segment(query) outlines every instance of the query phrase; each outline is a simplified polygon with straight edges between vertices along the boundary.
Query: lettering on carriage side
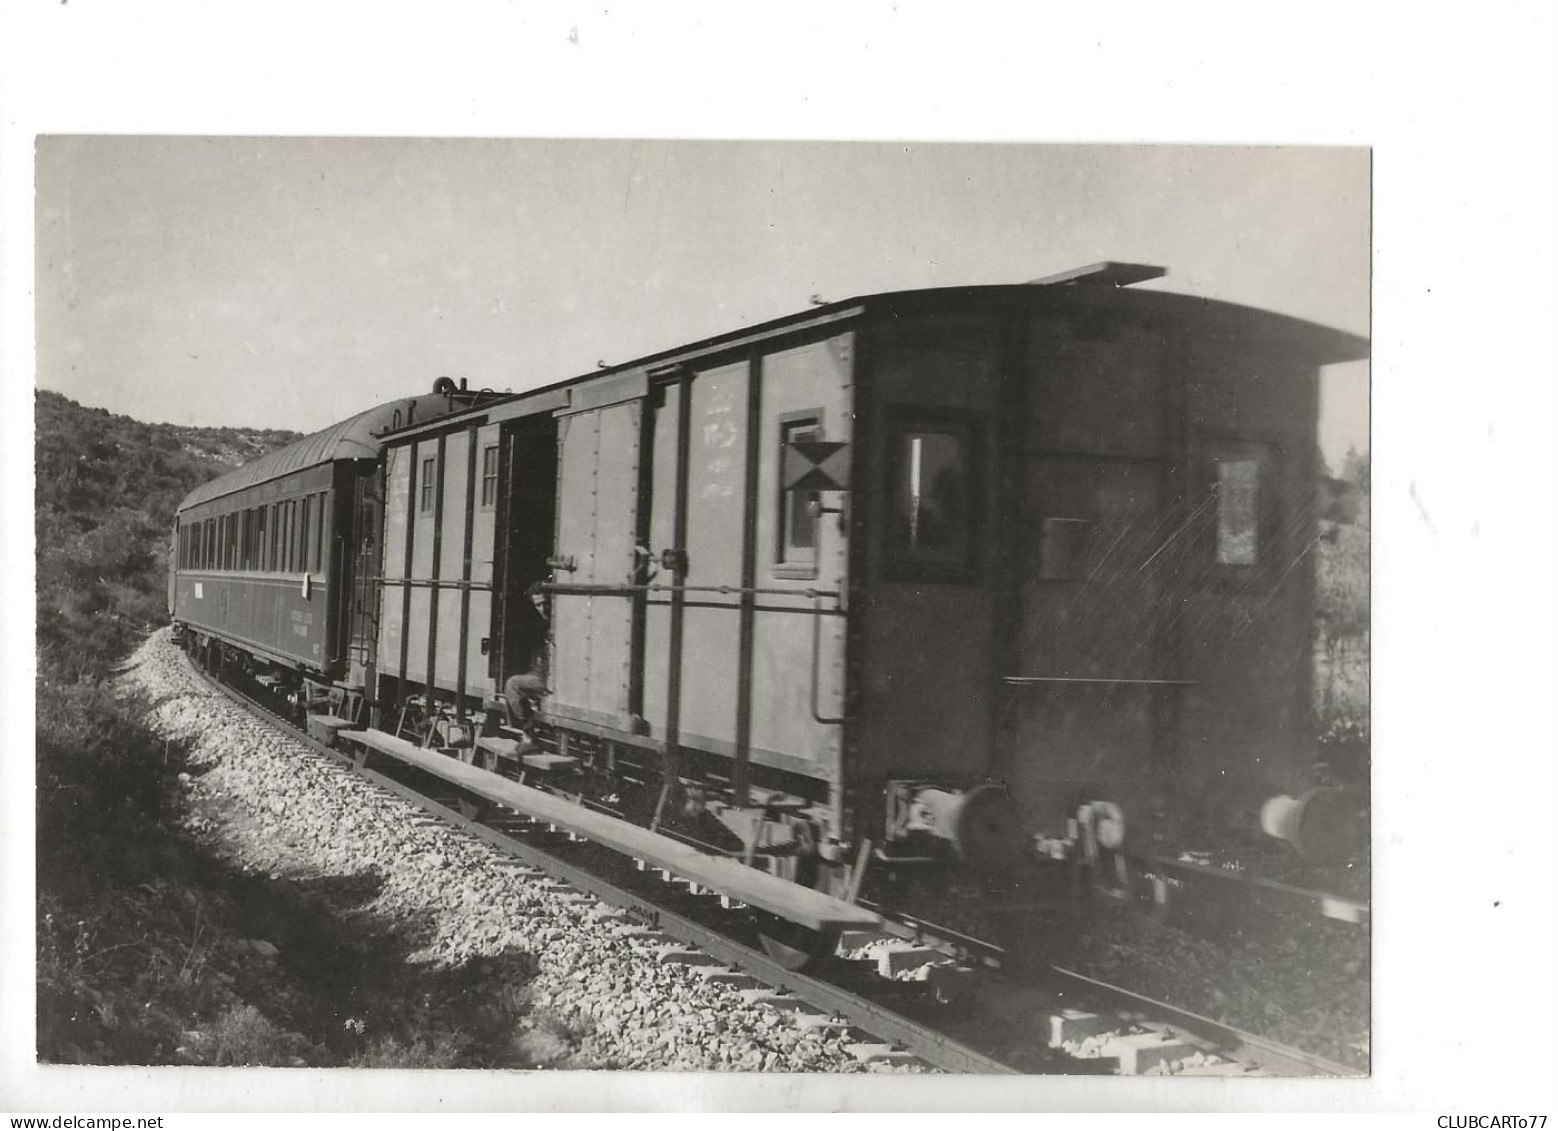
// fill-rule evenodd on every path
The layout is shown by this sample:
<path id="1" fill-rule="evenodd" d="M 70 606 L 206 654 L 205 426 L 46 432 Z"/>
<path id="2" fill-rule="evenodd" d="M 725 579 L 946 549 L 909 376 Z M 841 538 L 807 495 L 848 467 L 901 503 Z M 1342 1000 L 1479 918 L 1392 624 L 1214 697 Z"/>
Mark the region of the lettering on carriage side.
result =
<path id="1" fill-rule="evenodd" d="M 727 389 L 710 390 L 704 411 L 705 421 L 701 428 L 702 447 L 710 453 L 704 464 L 705 470 L 713 480 L 702 487 L 698 494 L 704 499 L 729 498 L 735 495 L 734 476 L 737 462 L 726 451 L 735 447 L 741 439 L 742 429 L 730 418 L 737 409 L 737 399 L 734 391 Z"/>
<path id="2" fill-rule="evenodd" d="M 292 633 L 305 638 L 309 636 L 309 628 L 314 620 L 313 612 L 301 610 L 291 610 L 290 615 Z"/>
<path id="3" fill-rule="evenodd" d="M 736 407 L 736 395 L 731 389 L 717 389 L 709 392 L 707 406 L 705 410 L 705 415 L 714 416 L 732 413 Z"/>
<path id="4" fill-rule="evenodd" d="M 739 436 L 739 431 L 734 423 L 728 420 L 718 420 L 704 424 L 702 431 L 704 446 L 710 448 L 728 448 L 734 446 Z"/>

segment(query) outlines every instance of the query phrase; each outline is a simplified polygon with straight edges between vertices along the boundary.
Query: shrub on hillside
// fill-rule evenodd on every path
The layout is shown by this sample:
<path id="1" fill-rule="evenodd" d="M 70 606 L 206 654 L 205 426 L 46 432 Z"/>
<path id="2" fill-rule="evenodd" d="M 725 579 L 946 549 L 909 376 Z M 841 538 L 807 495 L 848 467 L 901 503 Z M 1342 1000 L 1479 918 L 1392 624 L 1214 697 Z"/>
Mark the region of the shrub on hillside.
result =
<path id="1" fill-rule="evenodd" d="M 238 464 L 298 438 L 296 433 L 229 429 L 195 429 L 149 424 L 78 405 L 55 393 L 39 392 L 35 399 L 35 531 L 37 547 L 37 603 L 39 668 L 68 680 L 98 678 L 146 632 L 166 622 L 165 591 L 171 524 L 177 504 L 189 490 Z"/>
<path id="2" fill-rule="evenodd" d="M 63 894 L 84 893 L 109 882 L 135 882 L 155 872 L 157 839 L 148 833 L 173 804 L 172 789 L 183 766 L 184 749 L 157 736 L 146 724 L 141 701 L 119 699 L 107 686 L 89 681 L 63 682 L 42 677 L 37 688 L 38 721 L 35 752 L 38 865 L 40 884 Z"/>

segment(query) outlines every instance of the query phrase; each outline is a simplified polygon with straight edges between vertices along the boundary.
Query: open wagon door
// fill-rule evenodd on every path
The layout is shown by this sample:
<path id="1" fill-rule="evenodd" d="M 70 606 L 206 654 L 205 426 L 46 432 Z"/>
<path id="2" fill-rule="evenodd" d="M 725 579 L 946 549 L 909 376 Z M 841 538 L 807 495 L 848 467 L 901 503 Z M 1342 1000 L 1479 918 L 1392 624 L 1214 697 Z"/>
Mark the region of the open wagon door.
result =
<path id="1" fill-rule="evenodd" d="M 488 673 L 499 691 L 510 676 L 534 673 L 547 679 L 549 622 L 544 613 L 548 599 L 533 593 L 532 587 L 547 581 L 552 571 L 558 488 L 558 420 L 546 412 L 502 423 L 496 468 L 498 520 L 494 534 L 494 594 L 488 650 Z"/>

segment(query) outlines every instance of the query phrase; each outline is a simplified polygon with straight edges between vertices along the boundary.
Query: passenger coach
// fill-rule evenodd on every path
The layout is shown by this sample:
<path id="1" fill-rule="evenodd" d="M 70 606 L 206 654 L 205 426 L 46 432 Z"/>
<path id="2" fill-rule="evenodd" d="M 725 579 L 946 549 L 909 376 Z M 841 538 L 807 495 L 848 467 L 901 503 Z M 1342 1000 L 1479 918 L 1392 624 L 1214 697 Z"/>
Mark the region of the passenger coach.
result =
<path id="1" fill-rule="evenodd" d="M 472 404 L 474 396 L 456 393 L 452 380 L 433 395 L 401 400 L 357 415 L 260 458 L 195 489 L 180 503 L 175 520 L 168 604 L 176 627 L 202 655 L 217 663 L 229 652 L 242 653 L 289 675 L 300 673 L 361 692 L 373 641 L 374 579 L 367 568 L 376 558 L 374 487 L 378 475 L 379 433 Z"/>

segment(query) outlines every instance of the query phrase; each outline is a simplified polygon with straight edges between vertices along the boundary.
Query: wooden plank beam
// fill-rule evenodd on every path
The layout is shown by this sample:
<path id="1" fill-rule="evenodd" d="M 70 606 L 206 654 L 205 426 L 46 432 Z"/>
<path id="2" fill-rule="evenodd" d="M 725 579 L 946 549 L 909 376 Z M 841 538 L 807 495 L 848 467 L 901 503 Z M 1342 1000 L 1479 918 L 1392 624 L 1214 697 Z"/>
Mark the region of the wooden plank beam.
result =
<path id="1" fill-rule="evenodd" d="M 814 930 L 871 928 L 881 924 L 879 915 L 825 894 L 790 883 L 729 858 L 712 856 L 623 820 L 577 806 L 560 797 L 509 780 L 378 730 L 343 732 L 341 739 L 383 753 L 449 782 L 481 798 L 583 836 L 587 839 L 715 890 L 735 896 L 743 902 Z"/>

